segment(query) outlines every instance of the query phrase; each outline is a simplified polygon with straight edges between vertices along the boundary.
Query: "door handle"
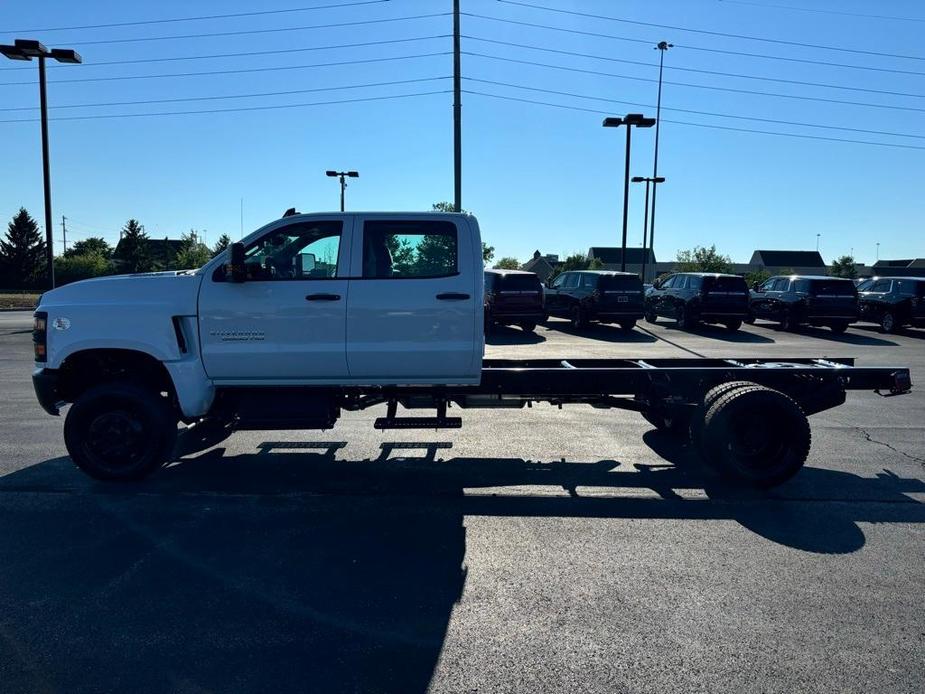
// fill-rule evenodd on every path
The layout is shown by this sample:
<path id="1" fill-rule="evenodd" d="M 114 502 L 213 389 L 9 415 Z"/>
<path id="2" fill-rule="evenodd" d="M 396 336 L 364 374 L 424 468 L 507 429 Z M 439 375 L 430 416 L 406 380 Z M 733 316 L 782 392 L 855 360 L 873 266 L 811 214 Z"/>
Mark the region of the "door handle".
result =
<path id="1" fill-rule="evenodd" d="M 450 292 L 446 293 L 443 293 L 436 295 L 436 299 L 440 300 L 451 301 L 455 301 L 468 300 L 470 297 L 470 295 L 466 293 L 461 293 Z"/>
<path id="2" fill-rule="evenodd" d="M 317 294 L 311 294 L 306 296 L 305 299 L 308 301 L 338 301 L 342 298 L 339 294 L 319 293 Z"/>

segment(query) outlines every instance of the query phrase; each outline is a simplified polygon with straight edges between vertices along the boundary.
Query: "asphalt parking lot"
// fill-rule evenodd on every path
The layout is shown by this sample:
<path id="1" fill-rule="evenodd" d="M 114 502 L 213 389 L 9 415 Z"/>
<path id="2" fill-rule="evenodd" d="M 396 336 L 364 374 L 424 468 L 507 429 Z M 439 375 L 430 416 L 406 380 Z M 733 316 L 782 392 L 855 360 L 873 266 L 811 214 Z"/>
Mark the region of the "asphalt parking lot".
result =
<path id="1" fill-rule="evenodd" d="M 347 415 L 330 432 L 243 432 L 214 444 L 183 436 L 177 461 L 143 484 L 119 487 L 91 481 L 73 468 L 62 445 L 62 419 L 45 416 L 33 398 L 28 314 L 0 313 L 0 691 L 13 691 L 674 692 L 922 692 L 925 684 L 925 329 L 884 336 L 870 326 L 835 335 L 823 328 L 785 334 L 764 323 L 732 333 L 718 327 L 683 333 L 667 320 L 626 333 L 605 325 L 577 335 L 559 320 L 533 334 L 501 328 L 490 338 L 487 357 L 855 356 L 860 364 L 910 366 L 916 390 L 901 398 L 853 393 L 845 406 L 811 417 L 814 441 L 808 465 L 793 481 L 766 493 L 726 490 L 685 448 L 655 431 L 635 413 L 544 406 L 522 411 L 465 411 L 460 431 L 375 431 L 376 410 Z"/>

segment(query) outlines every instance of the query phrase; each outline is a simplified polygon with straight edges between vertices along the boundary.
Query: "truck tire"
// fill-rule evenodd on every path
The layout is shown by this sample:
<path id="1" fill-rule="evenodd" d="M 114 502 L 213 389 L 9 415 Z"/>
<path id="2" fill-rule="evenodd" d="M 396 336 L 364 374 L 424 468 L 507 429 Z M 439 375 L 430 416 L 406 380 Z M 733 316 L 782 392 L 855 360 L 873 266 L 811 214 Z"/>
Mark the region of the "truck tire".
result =
<path id="1" fill-rule="evenodd" d="M 785 310 L 781 315 L 780 320 L 780 330 L 790 332 L 796 329 L 797 325 L 792 314 L 789 310 Z"/>
<path id="2" fill-rule="evenodd" d="M 745 318 L 744 321 L 747 324 L 751 325 L 755 324 L 756 320 L 755 316 L 750 312 L 749 313 Z"/>
<path id="3" fill-rule="evenodd" d="M 797 403 L 783 393 L 761 386 L 753 385 L 734 389 L 715 400 L 706 413 L 701 438 L 701 450 L 707 462 L 714 464 L 727 479 L 736 483 L 765 488 L 778 485 L 794 476 L 804 464 L 810 450 L 811 436 L 808 420 Z"/>
<path id="4" fill-rule="evenodd" d="M 848 321 L 839 321 L 830 324 L 830 329 L 833 333 L 840 334 L 845 333 L 849 325 Z"/>
<path id="5" fill-rule="evenodd" d="M 717 385 L 710 389 L 704 396 L 703 401 L 694 413 L 691 419 L 691 438 L 694 443 L 699 446 L 701 445 L 701 436 L 706 413 L 717 399 L 728 393 L 740 388 L 758 385 L 750 381 L 729 381 Z"/>
<path id="6" fill-rule="evenodd" d="M 687 306 L 681 305 L 677 311 L 676 317 L 677 327 L 686 330 L 690 330 L 696 327 L 697 321 L 691 314 L 690 310 Z"/>
<path id="7" fill-rule="evenodd" d="M 129 481 L 141 479 L 164 464 L 173 453 L 177 435 L 177 418 L 166 399 L 156 393 L 131 383 L 106 383 L 90 389 L 80 396 L 70 408 L 65 421 L 64 432 L 65 445 L 74 463 L 94 479 L 116 481 Z"/>

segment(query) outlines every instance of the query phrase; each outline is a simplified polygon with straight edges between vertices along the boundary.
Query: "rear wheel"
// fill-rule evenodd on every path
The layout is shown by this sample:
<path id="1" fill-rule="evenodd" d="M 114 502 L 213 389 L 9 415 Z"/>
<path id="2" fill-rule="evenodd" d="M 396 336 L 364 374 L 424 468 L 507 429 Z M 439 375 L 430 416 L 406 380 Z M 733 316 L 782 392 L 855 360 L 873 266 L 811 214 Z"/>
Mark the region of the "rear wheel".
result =
<path id="1" fill-rule="evenodd" d="M 125 481 L 141 479 L 164 464 L 173 453 L 177 435 L 177 418 L 166 399 L 159 394 L 130 383 L 110 383 L 94 387 L 81 395 L 68 411 L 64 428 L 65 445 L 74 463 L 91 477 L 102 480 Z"/>
<path id="2" fill-rule="evenodd" d="M 796 474 L 803 465 L 809 453 L 811 436 L 808 420 L 797 403 L 784 394 L 758 385 L 752 385 L 733 389 L 715 400 L 705 415 L 701 449 L 707 461 L 715 465 L 731 481 L 759 487 L 770 487 L 782 483 Z"/>
<path id="3" fill-rule="evenodd" d="M 536 324 L 531 322 L 524 322 L 520 324 L 521 329 L 525 332 L 532 332 L 536 329 Z"/>
<path id="4" fill-rule="evenodd" d="M 724 324 L 727 329 L 734 332 L 740 329 L 742 324 L 742 320 L 733 320 L 727 321 Z"/>
<path id="5" fill-rule="evenodd" d="M 832 332 L 839 334 L 844 333 L 847 329 L 850 324 L 846 321 L 838 321 L 840 322 L 833 323 L 829 326 Z"/>
<path id="6" fill-rule="evenodd" d="M 581 330 L 587 327 L 587 320 L 580 306 L 575 305 L 571 307 L 570 314 L 570 319 L 571 327 L 576 330 Z"/>
<path id="7" fill-rule="evenodd" d="M 780 329 L 784 331 L 792 331 L 796 329 L 796 324 L 792 315 L 790 311 L 787 310 L 782 313 L 780 320 Z"/>
<path id="8" fill-rule="evenodd" d="M 717 385 L 710 389 L 704 396 L 703 401 L 697 409 L 691 419 L 691 437 L 695 444 L 700 445 L 705 415 L 712 405 L 722 396 L 737 389 L 745 387 L 755 386 L 755 382 L 745 381 L 729 381 Z"/>
<path id="9" fill-rule="evenodd" d="M 677 325 L 679 328 L 687 330 L 695 327 L 697 322 L 692 316 L 687 306 L 682 305 L 678 307 L 676 317 Z"/>
<path id="10" fill-rule="evenodd" d="M 894 314 L 889 311 L 882 313 L 879 324 L 882 331 L 886 333 L 891 333 L 896 332 L 897 326 Z"/>
<path id="11" fill-rule="evenodd" d="M 657 315 L 652 309 L 647 307 L 645 310 L 644 317 L 646 322 L 652 324 L 657 324 Z"/>
<path id="12" fill-rule="evenodd" d="M 755 323 L 756 319 L 754 315 L 750 313 L 749 313 L 744 320 L 744 322 L 751 325 Z"/>
<path id="13" fill-rule="evenodd" d="M 636 324 L 636 320 L 630 320 L 626 321 L 621 321 L 619 324 L 621 329 L 628 332 L 634 329 Z"/>

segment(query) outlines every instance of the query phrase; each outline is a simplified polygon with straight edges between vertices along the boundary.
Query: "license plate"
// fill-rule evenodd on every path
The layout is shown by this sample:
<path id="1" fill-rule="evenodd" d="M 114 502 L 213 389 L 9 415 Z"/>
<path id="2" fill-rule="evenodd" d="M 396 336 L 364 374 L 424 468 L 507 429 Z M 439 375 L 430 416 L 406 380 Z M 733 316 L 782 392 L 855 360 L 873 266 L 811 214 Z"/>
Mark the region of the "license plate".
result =
<path id="1" fill-rule="evenodd" d="M 617 299 L 618 303 L 625 303 L 629 301 L 629 297 L 625 296 L 618 296 Z"/>

